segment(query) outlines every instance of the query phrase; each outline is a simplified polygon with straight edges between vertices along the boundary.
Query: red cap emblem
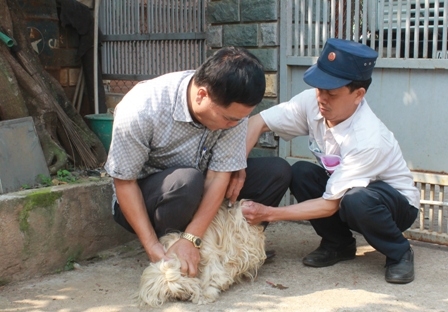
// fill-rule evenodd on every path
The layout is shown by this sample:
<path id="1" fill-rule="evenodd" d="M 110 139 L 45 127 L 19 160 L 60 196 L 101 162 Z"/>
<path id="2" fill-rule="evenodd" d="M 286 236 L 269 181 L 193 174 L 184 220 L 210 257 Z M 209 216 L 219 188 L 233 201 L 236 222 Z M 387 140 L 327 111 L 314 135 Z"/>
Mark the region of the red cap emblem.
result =
<path id="1" fill-rule="evenodd" d="M 336 57 L 336 53 L 334 52 L 330 52 L 328 55 L 328 60 L 330 61 L 334 61 Z"/>

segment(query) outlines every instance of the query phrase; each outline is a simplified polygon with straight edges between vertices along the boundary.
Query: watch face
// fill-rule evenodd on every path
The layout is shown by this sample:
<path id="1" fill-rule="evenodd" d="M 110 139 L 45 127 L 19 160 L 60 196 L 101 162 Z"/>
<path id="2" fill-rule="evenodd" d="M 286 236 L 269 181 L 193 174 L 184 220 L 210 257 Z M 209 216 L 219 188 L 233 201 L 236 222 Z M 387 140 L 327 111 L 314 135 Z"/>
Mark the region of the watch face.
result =
<path id="1" fill-rule="evenodd" d="M 196 238 L 194 242 L 194 245 L 198 247 L 200 247 L 202 243 L 201 239 L 200 238 Z"/>

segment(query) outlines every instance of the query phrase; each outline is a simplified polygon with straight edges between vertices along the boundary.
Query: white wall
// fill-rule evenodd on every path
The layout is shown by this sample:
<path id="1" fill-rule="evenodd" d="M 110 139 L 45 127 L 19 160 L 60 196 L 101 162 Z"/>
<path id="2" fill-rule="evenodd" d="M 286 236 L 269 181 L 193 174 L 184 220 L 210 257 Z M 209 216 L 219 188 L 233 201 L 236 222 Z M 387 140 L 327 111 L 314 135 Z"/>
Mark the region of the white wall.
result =
<path id="1" fill-rule="evenodd" d="M 447 70 L 378 68 L 374 71 L 372 84 L 367 93 L 366 98 L 372 109 L 394 134 L 400 144 L 404 156 L 411 170 L 422 171 L 431 171 L 441 173 L 448 172 L 448 76 Z M 304 157 L 311 157 L 307 147 L 307 138 L 297 138 L 289 143 L 281 142 L 281 156 Z M 290 66 L 291 82 L 286 82 L 290 87 L 290 97 L 310 87 L 303 82 L 303 74 L 308 67 L 300 66 Z"/>

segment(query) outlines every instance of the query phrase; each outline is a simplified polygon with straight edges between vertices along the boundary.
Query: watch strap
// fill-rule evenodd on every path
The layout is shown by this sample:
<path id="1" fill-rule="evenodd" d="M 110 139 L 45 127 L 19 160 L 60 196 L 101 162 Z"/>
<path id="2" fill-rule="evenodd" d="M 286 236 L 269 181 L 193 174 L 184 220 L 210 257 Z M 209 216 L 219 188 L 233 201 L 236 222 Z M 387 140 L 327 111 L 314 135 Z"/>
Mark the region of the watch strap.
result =
<path id="1" fill-rule="evenodd" d="M 200 248 L 201 246 L 201 244 L 197 244 L 197 241 L 201 242 L 201 239 L 198 237 L 194 235 L 189 233 L 184 232 L 182 233 L 181 234 L 181 238 L 187 239 L 188 240 L 193 243 L 193 244 L 196 248 Z"/>

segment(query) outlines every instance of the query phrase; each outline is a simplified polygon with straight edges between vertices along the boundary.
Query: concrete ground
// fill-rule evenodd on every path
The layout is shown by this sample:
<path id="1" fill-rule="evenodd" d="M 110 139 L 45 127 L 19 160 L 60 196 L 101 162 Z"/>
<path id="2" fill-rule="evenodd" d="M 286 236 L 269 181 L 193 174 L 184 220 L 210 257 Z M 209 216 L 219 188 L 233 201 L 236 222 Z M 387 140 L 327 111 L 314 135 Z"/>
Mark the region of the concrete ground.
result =
<path id="1" fill-rule="evenodd" d="M 138 289 L 140 275 L 149 262 L 137 241 L 128 244 L 101 254 L 99 258 L 81 263 L 78 269 L 0 287 L 0 311 L 57 311 L 61 312 L 140 311 L 164 311 L 168 312 L 189 311 L 376 311 L 448 311 L 448 247 L 413 241 L 411 242 L 415 253 L 415 263 L 416 277 L 414 282 L 404 285 L 387 284 L 384 279 L 384 256 L 374 250 L 357 234 L 358 251 L 356 259 L 339 263 L 331 267 L 323 268 L 305 267 L 301 261 L 302 257 L 317 247 L 319 239 L 308 223 L 280 222 L 269 226 L 266 231 L 268 249 L 275 249 L 277 253 L 276 257 L 264 264 L 254 282 L 235 285 L 221 295 L 215 303 L 199 306 L 190 302 L 169 302 L 156 309 L 138 308 L 131 297 Z"/>

